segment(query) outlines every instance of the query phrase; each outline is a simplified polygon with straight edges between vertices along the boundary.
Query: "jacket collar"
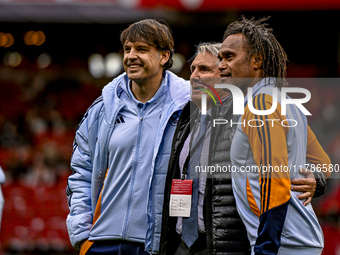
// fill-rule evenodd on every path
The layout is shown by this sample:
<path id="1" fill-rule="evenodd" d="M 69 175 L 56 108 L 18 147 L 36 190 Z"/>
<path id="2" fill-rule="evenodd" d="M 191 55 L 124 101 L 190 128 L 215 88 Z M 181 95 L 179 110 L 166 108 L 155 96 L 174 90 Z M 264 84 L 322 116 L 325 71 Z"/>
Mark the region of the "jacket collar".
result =
<path id="1" fill-rule="evenodd" d="M 122 87 L 128 88 L 127 87 L 130 81 L 128 78 L 125 72 L 117 77 L 107 85 L 103 88 L 102 92 L 105 109 L 105 118 L 108 124 L 112 124 L 113 119 L 117 110 L 125 105 L 120 99 L 120 96 L 123 91 Z M 190 82 L 185 80 L 181 78 L 169 71 L 165 71 L 163 80 L 162 84 L 166 86 L 170 91 L 170 97 L 168 103 L 176 108 L 183 106 L 189 100 L 190 94 Z"/>

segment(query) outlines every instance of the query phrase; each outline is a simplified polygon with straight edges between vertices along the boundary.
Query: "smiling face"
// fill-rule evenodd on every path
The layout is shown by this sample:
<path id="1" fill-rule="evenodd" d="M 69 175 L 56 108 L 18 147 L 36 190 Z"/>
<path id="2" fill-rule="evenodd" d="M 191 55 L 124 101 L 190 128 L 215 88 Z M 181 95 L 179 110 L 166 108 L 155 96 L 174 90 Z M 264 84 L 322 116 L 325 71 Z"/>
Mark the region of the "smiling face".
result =
<path id="1" fill-rule="evenodd" d="M 262 63 L 260 59 L 255 57 L 255 55 L 250 55 L 246 48 L 245 44 L 246 38 L 240 33 L 238 34 L 233 34 L 227 37 L 223 43 L 219 52 L 219 57 L 221 61 L 218 68 L 219 68 L 221 77 L 230 78 L 252 78 L 250 79 L 244 79 L 242 82 L 242 86 L 253 86 L 252 82 L 254 78 L 260 78 L 262 75 Z"/>
<path id="2" fill-rule="evenodd" d="M 124 70 L 126 71 L 128 78 L 134 82 L 138 85 L 144 85 L 150 83 L 161 81 L 162 77 L 163 67 L 169 58 L 169 52 L 159 52 L 155 47 L 150 45 L 143 42 L 134 42 L 126 41 L 124 45 L 124 59 L 123 57 Z"/>
<path id="3" fill-rule="evenodd" d="M 192 90 L 191 100 L 196 103 L 200 108 L 201 104 L 201 100 L 202 94 L 207 94 L 203 89 L 210 91 L 214 96 L 214 93 L 206 86 L 202 84 L 202 82 L 210 86 L 214 87 L 214 81 L 220 77 L 220 72 L 218 66 L 219 61 L 217 57 L 206 51 L 197 55 L 192 63 L 190 68 L 192 72 L 190 78 Z M 226 92 L 221 89 L 215 89 L 221 98 L 225 97 Z M 207 99 L 207 108 L 209 109 L 211 107 L 212 99 L 208 94 Z"/>

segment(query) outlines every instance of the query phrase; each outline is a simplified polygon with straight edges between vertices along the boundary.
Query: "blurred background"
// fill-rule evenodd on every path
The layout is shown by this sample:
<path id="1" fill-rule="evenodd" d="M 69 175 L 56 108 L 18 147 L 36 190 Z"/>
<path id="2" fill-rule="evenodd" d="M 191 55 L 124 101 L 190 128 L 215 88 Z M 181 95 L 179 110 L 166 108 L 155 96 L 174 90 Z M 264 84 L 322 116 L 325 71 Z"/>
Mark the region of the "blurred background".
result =
<path id="1" fill-rule="evenodd" d="M 76 128 L 86 110 L 101 93 L 102 88 L 122 71 L 122 49 L 119 38 L 121 32 L 130 24 L 144 18 L 164 19 L 171 26 L 175 42 L 175 51 L 173 72 L 187 79 L 190 75 L 188 60 L 193 56 L 196 45 L 201 42 L 212 41 L 220 42 L 228 25 L 244 14 L 247 18 L 272 16 L 268 21 L 289 57 L 287 77 L 320 78 L 300 85 L 311 91 L 312 99 L 305 106 L 312 114 L 307 120 L 338 171 L 340 162 L 340 88 L 339 83 L 340 65 L 340 1 L 290 0 L 267 1 L 235 0 L 82 0 L 0 0 L 0 164 L 6 173 L 6 182 L 2 185 L 5 201 L 0 237 L 0 254 L 76 254 L 69 242 L 65 222 L 68 211 L 65 188 L 67 176 L 71 174 L 69 163 L 72 151 L 72 144 Z M 324 255 L 340 255 L 340 197 L 339 174 L 328 180 L 327 194 L 312 202 L 323 228 L 325 237 Z"/>

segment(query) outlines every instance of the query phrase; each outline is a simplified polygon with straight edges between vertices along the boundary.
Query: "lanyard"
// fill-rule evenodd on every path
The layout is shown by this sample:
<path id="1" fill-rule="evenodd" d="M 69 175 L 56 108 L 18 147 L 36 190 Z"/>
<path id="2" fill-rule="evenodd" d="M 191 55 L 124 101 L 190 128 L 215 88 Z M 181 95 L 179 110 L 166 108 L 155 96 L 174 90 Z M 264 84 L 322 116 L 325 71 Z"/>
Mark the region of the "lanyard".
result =
<path id="1" fill-rule="evenodd" d="M 181 175 L 181 180 L 184 180 L 186 175 L 188 174 L 188 170 L 190 158 L 191 158 L 190 155 L 194 155 L 194 154 L 202 141 L 204 139 L 205 135 L 202 135 L 191 150 L 190 150 L 185 162 L 183 166 L 182 177 Z M 194 134 L 196 133 L 199 126 L 197 123 L 194 127 L 192 134 L 190 138 L 189 147 L 190 149 L 192 146 L 193 140 L 195 135 Z M 199 121 L 198 123 L 200 123 Z"/>

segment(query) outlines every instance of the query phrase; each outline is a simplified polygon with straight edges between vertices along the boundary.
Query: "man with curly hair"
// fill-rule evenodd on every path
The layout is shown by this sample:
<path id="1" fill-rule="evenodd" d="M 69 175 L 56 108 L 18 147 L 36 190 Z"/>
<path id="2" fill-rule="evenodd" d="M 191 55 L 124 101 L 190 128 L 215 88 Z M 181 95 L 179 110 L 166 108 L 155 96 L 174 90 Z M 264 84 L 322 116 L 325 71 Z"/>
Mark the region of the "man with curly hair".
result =
<path id="1" fill-rule="evenodd" d="M 232 79 L 241 89 L 245 95 L 248 87 L 252 87 L 252 102 L 247 103 L 247 96 L 245 96 L 244 113 L 239 119 L 231 148 L 231 160 L 237 171 L 232 172 L 233 189 L 239 214 L 245 224 L 253 254 L 287 254 L 312 255 L 321 254 L 324 243 L 322 231 L 311 205 L 304 206 L 303 202 L 299 199 L 300 191 L 290 191 L 293 180 L 302 177 L 298 170 L 300 166 L 304 166 L 307 158 L 311 163 L 317 164 L 321 162 L 329 165 L 330 161 L 311 130 L 308 126 L 306 116 L 294 105 L 287 106 L 287 113 L 283 115 L 281 111 L 280 93 L 282 88 L 288 85 L 285 79 L 287 55 L 265 22 L 266 18 L 258 20 L 242 18 L 230 24 L 225 32 L 219 55 L 221 61 L 219 68 L 224 79 Z M 275 111 L 266 115 L 254 114 L 250 109 L 249 104 L 257 110 L 267 110 L 272 108 L 274 94 L 277 94 L 278 102 Z M 330 176 L 329 168 L 324 167 L 319 173 L 315 172 L 317 182 Z M 249 121 L 256 120 L 256 124 L 248 125 Z M 295 121 L 297 125 L 289 125 L 291 120 Z M 245 171 L 245 169 L 257 169 L 257 171 Z M 296 171 L 287 167 L 295 166 Z"/>

